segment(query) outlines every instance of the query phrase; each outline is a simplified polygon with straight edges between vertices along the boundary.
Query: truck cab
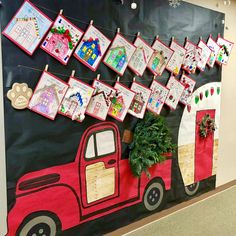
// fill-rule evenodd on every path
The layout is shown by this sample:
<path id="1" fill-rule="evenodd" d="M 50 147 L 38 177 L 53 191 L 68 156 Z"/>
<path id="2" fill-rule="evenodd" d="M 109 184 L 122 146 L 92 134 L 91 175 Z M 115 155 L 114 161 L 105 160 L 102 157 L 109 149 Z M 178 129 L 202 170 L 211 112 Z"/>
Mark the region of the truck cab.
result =
<path id="1" fill-rule="evenodd" d="M 121 158 L 121 141 L 119 129 L 115 123 L 111 122 L 103 122 L 90 126 L 84 133 L 81 139 L 77 154 L 74 162 L 63 165 L 48 168 L 27 174 L 20 178 L 17 184 L 16 191 L 16 202 L 14 206 L 10 211 L 8 217 L 8 236 L 22 236 L 37 235 L 56 236 L 58 232 L 63 231 L 83 223 L 103 216 L 141 202 L 148 211 L 160 209 L 163 205 L 166 191 L 171 188 L 171 157 L 162 163 L 154 166 L 150 169 L 151 179 L 144 174 L 139 178 L 133 176 L 127 158 Z"/>

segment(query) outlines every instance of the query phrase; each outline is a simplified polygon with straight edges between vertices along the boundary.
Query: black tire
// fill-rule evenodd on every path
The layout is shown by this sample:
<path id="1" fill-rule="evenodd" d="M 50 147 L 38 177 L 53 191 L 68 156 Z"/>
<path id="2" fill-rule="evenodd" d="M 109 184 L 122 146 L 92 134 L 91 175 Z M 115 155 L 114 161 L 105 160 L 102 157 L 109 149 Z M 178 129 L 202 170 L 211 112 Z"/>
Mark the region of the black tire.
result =
<path id="1" fill-rule="evenodd" d="M 54 236 L 58 235 L 58 230 L 56 222 L 54 218 L 47 215 L 38 215 L 38 216 L 26 218 L 24 222 L 17 235 L 20 236 Z"/>
<path id="2" fill-rule="evenodd" d="M 185 187 L 185 193 L 189 196 L 194 196 L 197 192 L 199 188 L 200 184 L 200 182 L 197 182 L 190 185 L 186 186 Z"/>
<path id="3" fill-rule="evenodd" d="M 157 210 L 161 210 L 165 204 L 166 202 L 166 191 L 163 183 L 161 183 L 161 181 L 156 180 L 152 182 L 146 187 L 146 188 L 143 199 L 143 204 L 146 210 L 151 211 Z"/>

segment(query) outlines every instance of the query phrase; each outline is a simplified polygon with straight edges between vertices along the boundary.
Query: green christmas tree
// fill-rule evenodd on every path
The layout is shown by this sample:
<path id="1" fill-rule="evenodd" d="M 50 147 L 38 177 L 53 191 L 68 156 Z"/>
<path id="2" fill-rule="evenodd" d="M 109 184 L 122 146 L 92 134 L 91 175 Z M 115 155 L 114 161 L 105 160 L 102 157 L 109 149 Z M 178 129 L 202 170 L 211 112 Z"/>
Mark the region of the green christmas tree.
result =
<path id="1" fill-rule="evenodd" d="M 172 152 L 173 153 L 176 148 L 176 145 L 172 143 L 172 139 L 169 130 L 163 117 L 154 115 L 153 113 L 147 112 L 143 120 L 140 120 L 137 124 L 134 132 L 134 136 L 133 141 L 130 146 L 129 162 L 133 173 L 135 176 L 140 177 L 143 171 L 146 173 L 149 178 L 150 174 L 148 170 L 150 167 L 158 163 L 160 163 L 166 160 L 166 158 L 163 154 Z"/>

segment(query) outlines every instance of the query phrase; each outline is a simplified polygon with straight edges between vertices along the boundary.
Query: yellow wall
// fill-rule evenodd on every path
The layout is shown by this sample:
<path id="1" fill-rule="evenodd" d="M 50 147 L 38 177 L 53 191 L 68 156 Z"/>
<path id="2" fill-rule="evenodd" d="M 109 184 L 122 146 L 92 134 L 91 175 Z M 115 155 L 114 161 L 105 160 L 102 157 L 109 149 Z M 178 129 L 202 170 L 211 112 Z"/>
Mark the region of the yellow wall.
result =
<path id="1" fill-rule="evenodd" d="M 235 43 L 229 62 L 227 66 L 223 66 L 222 79 L 222 90 L 221 111 L 220 134 L 219 153 L 219 157 L 217 171 L 217 186 L 221 185 L 230 181 L 236 179 L 236 151 L 235 153 L 236 145 L 236 80 L 236 22 L 236 0 L 231 0 L 231 5 L 226 7 L 223 3 L 223 0 L 186 0 L 186 2 L 192 3 L 200 6 L 208 8 L 225 13 L 225 26 L 229 27 L 225 31 L 225 38 Z"/>

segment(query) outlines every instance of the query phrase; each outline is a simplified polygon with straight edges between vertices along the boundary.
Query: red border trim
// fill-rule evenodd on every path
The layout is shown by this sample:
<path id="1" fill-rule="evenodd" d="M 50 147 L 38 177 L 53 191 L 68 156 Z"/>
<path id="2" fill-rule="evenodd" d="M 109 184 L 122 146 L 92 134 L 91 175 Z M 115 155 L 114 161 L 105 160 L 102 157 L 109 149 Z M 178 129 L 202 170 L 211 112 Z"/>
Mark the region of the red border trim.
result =
<path id="1" fill-rule="evenodd" d="M 107 113 L 105 119 L 101 119 L 103 118 L 97 116 L 92 113 L 87 112 L 87 108 L 85 113 L 90 116 L 95 118 L 101 121 L 105 121 L 106 120 L 108 113 L 107 111 Z M 100 82 L 102 84 L 107 87 L 108 87 L 113 90 L 116 91 L 116 89 L 115 89 L 111 86 L 99 80 L 95 79 L 94 79 L 92 87 L 95 89 L 94 85 L 96 81 Z M 108 108 L 108 110 L 109 112 L 110 105 Z"/>
<path id="2" fill-rule="evenodd" d="M 220 49 L 220 47 L 217 43 L 212 37 L 211 35 L 210 35 L 206 44 L 207 44 L 207 45 L 209 48 L 208 43 L 210 39 L 217 45 L 218 45 L 219 49 L 216 55 L 215 61 L 214 61 L 213 65 L 210 65 L 209 62 L 211 57 L 209 57 L 207 64 L 207 66 L 210 66 L 208 67 L 213 68 L 216 62 L 217 56 Z"/>
<path id="3" fill-rule="evenodd" d="M 133 45 L 136 46 L 136 48 L 133 54 L 134 54 L 137 49 L 137 47 L 135 44 L 138 39 L 140 39 L 143 43 L 147 45 L 149 49 L 153 50 L 152 51 L 151 55 L 145 66 L 144 70 L 143 71 L 141 75 L 137 70 L 136 71 L 133 67 L 132 68 L 128 62 L 128 65 L 129 69 L 134 72 L 137 76 L 142 76 L 145 71 L 150 60 L 154 52 L 154 50 L 142 37 L 138 36 L 137 36 Z"/>
<path id="4" fill-rule="evenodd" d="M 166 102 L 165 100 L 165 105 L 167 105 L 172 111 L 176 110 L 177 107 L 179 102 L 180 102 L 180 99 L 183 93 L 182 91 L 181 95 L 180 95 L 178 100 L 179 100 L 177 104 L 176 103 L 176 107 L 171 107 L 170 105 L 166 104 Z M 169 81 L 171 77 L 172 77 L 180 84 L 185 88 L 183 84 L 177 79 L 176 80 L 175 76 L 171 76 L 170 77 L 167 83 L 167 85 Z M 169 93 L 171 90 L 172 89 L 169 89 Z M 168 94 L 167 97 L 169 94 L 168 92 Z"/>
<path id="5" fill-rule="evenodd" d="M 217 42 L 220 37 L 222 39 L 229 43 L 233 44 L 233 45 L 230 51 L 230 56 L 231 54 L 231 52 L 234 46 L 234 43 L 220 36 L 218 36 L 216 42 Z M 229 57 L 228 60 L 226 64 L 222 63 L 221 64 L 218 60 L 214 61 L 220 66 L 223 65 L 227 65 L 229 61 Z M 220 46 L 218 43 L 217 44 Z"/>
<path id="6" fill-rule="evenodd" d="M 104 56 L 103 63 L 118 74 L 118 75 L 123 76 L 124 73 L 125 73 L 125 69 L 126 70 L 130 60 L 133 55 L 135 51 L 134 49 L 134 51 L 130 57 L 130 58 L 127 62 L 127 64 L 125 68 L 124 67 L 124 72 L 122 73 L 120 73 L 120 72 L 116 70 L 111 66 L 107 63 L 106 64 L 105 59 L 106 55 L 105 58 Z M 112 47 L 114 43 L 114 42 L 118 36 L 122 37 L 126 42 L 136 49 L 136 46 L 135 46 L 123 36 L 119 33 L 118 32 L 112 42 L 112 43 L 107 51 L 108 53 L 109 51 Z"/>
<path id="7" fill-rule="evenodd" d="M 69 88 L 70 86 L 70 80 L 76 80 L 76 82 L 80 83 L 88 87 L 93 89 L 93 90 L 92 94 L 93 94 L 93 93 L 95 89 L 93 87 L 86 83 L 72 76 L 70 76 L 68 82 Z M 73 116 L 65 115 L 67 114 L 60 112 L 58 109 L 58 114 L 62 115 L 63 116 L 67 117 L 71 119 L 72 117 Z M 91 96 L 88 102 L 87 107 L 89 103 L 92 97 L 92 96 L 91 94 Z M 74 120 L 80 123 L 81 123 L 84 121 Z M 84 113 L 85 114 L 86 112 L 87 106 Z"/>
<path id="8" fill-rule="evenodd" d="M 149 87 L 152 87 L 153 83 L 157 83 L 158 84 L 163 88 L 167 90 L 168 92 L 166 96 L 167 98 L 169 91 L 169 89 L 163 85 L 158 81 L 157 80 L 153 80 L 151 86 Z M 165 100 L 161 106 L 160 112 L 158 113 L 156 112 L 152 109 L 147 106 L 147 110 L 148 110 L 155 114 L 159 115 L 160 114 L 163 107 L 165 103 Z M 152 95 L 150 95 L 149 100 L 151 96 Z"/>
<path id="9" fill-rule="evenodd" d="M 32 56 L 36 50 L 43 40 L 45 36 L 48 32 L 51 27 L 52 27 L 53 23 L 53 21 L 45 14 L 33 4 L 28 0 L 24 0 L 23 4 L 21 6 L 14 15 L 8 23 L 6 27 L 4 29 L 2 33 L 2 34 L 15 44 L 22 50 L 28 54 L 28 55 Z M 44 34 L 39 42 L 35 47 L 35 48 L 32 53 L 25 48 L 23 47 L 17 42 L 12 38 L 5 32 L 7 28 L 8 28 L 12 21 L 21 10 L 26 2 L 28 3 L 37 11 L 47 19 L 51 22 L 51 23 L 48 29 Z"/>
<path id="10" fill-rule="evenodd" d="M 49 117 L 51 116 L 45 115 L 45 114 L 34 109 L 29 107 L 29 105 L 33 97 L 35 92 L 37 91 L 38 87 L 38 86 L 43 78 L 43 76 L 45 73 L 64 84 L 68 87 L 67 88 L 63 96 L 63 97 L 60 102 L 58 107 L 59 108 L 64 97 L 69 87 L 69 85 L 64 81 L 52 74 L 46 71 L 42 71 L 44 72 L 42 73 L 38 82 L 35 88 L 33 95 L 32 95 L 27 107 L 28 109 L 45 117 L 51 120 L 55 120 L 55 118 L 58 112 L 58 108 L 57 110 L 57 112 L 54 117 Z"/>
<path id="11" fill-rule="evenodd" d="M 169 59 L 166 63 L 166 65 L 167 65 L 169 62 L 174 53 L 174 51 L 168 46 L 157 38 L 154 42 L 152 46 L 152 47 L 154 50 L 153 54 L 156 50 L 153 48 L 153 47 L 156 42 L 157 41 L 165 47 L 169 49 L 168 50 L 172 51 L 172 53 Z M 156 76 L 161 76 L 166 68 L 166 67 L 165 65 L 165 67 L 161 72 L 160 74 L 159 74 L 154 71 L 147 65 L 147 68 Z"/>
<path id="12" fill-rule="evenodd" d="M 135 83 L 144 88 L 145 88 L 145 89 L 150 91 L 150 93 L 147 100 L 145 107 L 145 110 L 143 107 L 144 111 L 143 114 L 141 118 L 134 115 L 129 112 L 129 109 L 128 112 L 129 114 L 137 118 L 142 119 L 143 119 L 143 118 L 145 114 L 146 109 L 147 111 L 147 106 L 149 99 L 151 95 L 152 90 L 151 89 L 136 81 L 133 81 L 133 82 L 130 89 L 132 90 L 130 91 L 133 91 L 135 94 L 138 93 L 133 90 L 132 89 L 132 87 L 134 84 Z"/>
<path id="13" fill-rule="evenodd" d="M 78 56 L 75 51 L 77 50 L 78 46 L 76 48 L 73 54 L 74 57 L 83 64 L 94 72 L 95 72 L 100 64 L 108 49 L 110 44 L 111 44 L 111 40 L 108 38 L 100 31 L 94 26 L 93 25 L 89 25 L 89 26 L 85 32 L 81 40 L 80 39 L 80 43 L 85 37 L 87 33 L 90 29 L 92 27 L 93 27 L 103 36 L 109 41 L 109 43 L 103 54 L 99 60 L 99 62 L 98 62 L 96 67 L 95 68 L 90 65 Z"/>
<path id="14" fill-rule="evenodd" d="M 116 84 L 120 84 L 119 85 L 127 90 L 133 94 L 133 99 L 132 97 L 131 102 L 128 108 L 127 109 L 126 113 L 123 119 L 121 119 L 117 117 L 110 114 L 109 113 L 108 111 L 108 115 L 117 120 L 121 122 L 123 122 L 126 117 L 127 114 L 130 106 L 135 96 L 135 92 L 133 91 L 129 88 L 119 82 L 116 82 L 114 86 L 115 89 L 118 90 L 115 88 Z"/>
<path id="15" fill-rule="evenodd" d="M 209 61 L 211 54 L 210 55 L 207 60 L 205 64 L 204 70 L 202 70 L 198 65 L 197 68 L 202 72 L 204 72 L 205 69 L 208 61 Z M 200 42 L 202 42 L 205 46 L 209 48 L 211 52 L 212 52 L 212 51 L 202 39 L 201 39 L 198 44 L 199 49 L 200 48 L 202 47 L 199 47 Z"/>
<path id="16" fill-rule="evenodd" d="M 185 54 L 182 61 L 181 66 L 179 68 L 179 73 L 177 74 L 172 71 L 168 66 L 169 62 L 167 63 L 166 68 L 166 69 L 174 75 L 177 76 L 179 74 L 183 64 L 185 57 L 186 53 L 186 49 L 181 45 L 174 39 L 175 40 L 172 40 L 171 44 L 172 46 L 172 43 L 175 43 L 180 47 L 185 50 Z M 175 52 L 174 50 L 174 53 L 171 55 L 173 56 Z M 172 56 L 170 59 L 171 61 Z M 171 49 L 171 45 L 170 47 Z"/>
<path id="17" fill-rule="evenodd" d="M 48 51 L 44 46 L 43 48 L 43 44 L 45 40 L 45 38 L 47 38 L 49 33 L 48 32 L 42 43 L 41 44 L 40 48 L 46 52 L 48 54 L 59 61 L 61 63 L 64 65 L 67 65 L 76 48 L 80 41 L 83 36 L 84 32 L 79 28 L 69 21 L 67 18 L 60 14 L 58 14 L 58 15 L 54 22 L 50 28 L 50 29 L 54 26 L 56 21 L 57 21 L 59 17 L 61 17 L 69 24 L 73 27 L 75 28 L 82 33 L 82 34 L 75 46 L 70 55 L 67 61 L 68 62 L 65 62 L 57 57 L 57 56 Z"/>
<path id="18" fill-rule="evenodd" d="M 179 79 L 181 80 L 183 77 L 184 76 L 193 81 L 194 81 L 195 84 L 194 85 L 193 92 L 192 90 L 191 97 L 194 91 L 194 89 L 196 85 L 196 81 L 192 79 L 192 78 L 185 74 L 182 74 L 181 78 Z M 179 101 L 180 103 L 186 106 L 187 105 L 188 105 L 190 104 L 184 103 L 181 101 Z M 183 94 L 185 90 L 185 88 L 181 96 L 181 98 Z M 180 83 L 184 85 L 181 81 L 179 81 Z"/>

